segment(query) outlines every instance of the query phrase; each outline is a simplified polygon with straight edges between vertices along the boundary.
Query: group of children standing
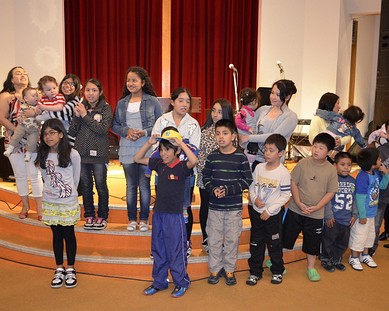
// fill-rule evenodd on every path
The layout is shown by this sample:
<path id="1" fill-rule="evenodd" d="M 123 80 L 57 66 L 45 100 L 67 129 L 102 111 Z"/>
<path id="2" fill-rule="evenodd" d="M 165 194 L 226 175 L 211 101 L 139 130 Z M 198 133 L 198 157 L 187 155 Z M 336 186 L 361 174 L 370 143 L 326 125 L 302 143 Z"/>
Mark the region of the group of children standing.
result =
<path id="1" fill-rule="evenodd" d="M 378 149 L 366 148 L 359 153 L 357 160 L 361 170 L 356 180 L 350 176 L 352 157 L 346 152 L 339 152 L 334 159 L 334 166 L 326 159 L 335 147 L 335 139 L 328 133 L 317 134 L 312 145 L 312 156 L 302 159 L 290 174 L 283 164 L 287 141 L 283 135 L 275 134 L 269 135 L 264 144 L 264 162 L 254 166 L 237 144 L 238 131 L 233 117 L 231 104 L 222 98 L 214 102 L 208 124 L 202 130 L 198 157 L 178 129 L 171 125 L 180 125 L 188 114 L 191 94 L 185 88 L 177 93 L 171 113 L 171 120 L 161 117 L 159 127 L 133 157 L 135 163 L 146 165 L 157 172 L 159 181 L 153 216 L 152 245 L 154 283 L 143 291 L 145 295 L 152 295 L 168 287 L 167 277 L 170 270 L 175 286 L 171 296 L 182 297 L 190 286 L 190 280 L 186 270 L 191 228 L 183 212 L 183 206 L 190 212 L 190 191 L 193 186 L 193 169 L 199 163 L 199 174 L 198 181 L 202 200 L 207 204 L 201 208 L 206 217 L 202 217 L 203 246 L 209 255 L 209 284 L 217 284 L 222 276 L 228 286 L 236 284 L 235 271 L 238 254 L 239 239 L 242 231 L 242 193 L 248 189 L 250 198 L 249 211 L 251 226 L 249 276 L 245 284 L 253 286 L 262 278 L 265 249 L 269 251 L 270 261 L 266 263 L 272 273 L 271 284 L 281 284 L 285 270 L 281 248 L 292 249 L 299 234 L 303 233 L 303 250 L 307 255 L 307 275 L 310 281 L 320 281 L 320 276 L 315 267 L 316 257 L 320 258 L 322 267 L 327 271 L 346 270 L 341 258 L 349 245 L 351 252 L 349 263 L 354 270 L 363 270 L 361 263 L 373 268 L 377 266 L 369 252 L 373 245 L 376 233 L 374 218 L 377 212 L 379 190 L 386 188 L 389 181 L 387 166 L 382 165 Z M 86 102 L 89 106 L 78 105 L 74 110 L 75 120 L 66 129 L 60 120 L 48 119 L 42 127 L 36 165 L 40 167 L 45 181 L 42 219 L 53 230 L 53 246 L 57 267 L 51 286 L 55 288 L 63 286 L 74 287 L 77 281 L 74 265 L 76 246 L 74 227 L 80 216 L 77 194 L 81 168 L 83 177 L 83 196 L 92 190 L 92 175 L 98 185 L 99 177 L 106 176 L 107 153 L 92 154 L 87 141 L 81 141 L 78 137 L 88 136 L 86 128 L 96 121 L 96 132 L 100 127 L 109 128 L 112 118 L 112 112 L 106 104 L 99 82 L 92 79 L 86 83 Z M 256 106 L 256 100 L 250 89 L 245 89 L 241 98 L 245 108 L 237 117 L 239 128 L 252 134 L 256 131 L 255 124 L 247 125 L 246 121 L 251 119 Z M 84 200 L 86 226 L 106 228 L 109 209 L 99 208 L 99 216 L 95 219 L 93 199 L 89 202 Z M 58 91 L 47 89 L 42 85 L 48 102 L 55 101 L 55 110 L 44 108 L 40 110 L 56 111 L 64 105 L 57 101 Z M 99 194 L 99 205 L 108 206 L 108 189 L 102 184 L 97 187 Z M 23 95 L 27 103 L 31 96 L 31 105 L 36 104 L 37 96 L 34 89 L 26 89 Z M 148 151 L 158 141 L 159 156 L 150 158 Z M 68 268 L 63 267 L 63 240 L 66 244 Z M 77 136 L 75 152 L 68 140 L 67 134 Z M 256 151 L 251 146 L 245 151 L 248 155 Z M 191 133 L 184 136 L 193 136 L 193 131 L 200 131 L 196 124 Z M 182 151 L 186 156 L 184 160 L 178 159 Z M 187 94 L 189 98 L 180 99 L 181 94 Z M 207 146 L 202 145 L 207 135 Z"/>

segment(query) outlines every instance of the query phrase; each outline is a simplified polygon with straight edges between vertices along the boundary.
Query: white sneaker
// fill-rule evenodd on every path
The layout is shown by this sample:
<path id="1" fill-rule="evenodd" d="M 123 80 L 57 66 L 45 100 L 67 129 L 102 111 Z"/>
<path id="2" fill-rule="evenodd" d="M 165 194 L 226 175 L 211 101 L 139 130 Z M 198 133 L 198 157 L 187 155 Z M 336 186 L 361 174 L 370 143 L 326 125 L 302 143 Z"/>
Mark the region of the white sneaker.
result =
<path id="1" fill-rule="evenodd" d="M 136 221 L 132 221 L 128 224 L 127 229 L 128 231 L 133 232 L 135 231 L 137 226 L 137 222 Z"/>
<path id="2" fill-rule="evenodd" d="M 352 267 L 355 270 L 359 271 L 363 271 L 363 268 L 359 259 L 360 258 L 353 258 L 351 255 L 349 258 L 349 263 Z"/>
<path id="3" fill-rule="evenodd" d="M 373 259 L 370 255 L 366 255 L 362 254 L 359 259 L 361 263 L 365 263 L 368 266 L 372 268 L 376 268 L 377 266 L 376 262 Z"/>
<path id="4" fill-rule="evenodd" d="M 145 232 L 148 231 L 149 227 L 148 229 L 148 222 L 146 221 L 140 221 L 139 225 L 139 229 L 141 232 Z"/>

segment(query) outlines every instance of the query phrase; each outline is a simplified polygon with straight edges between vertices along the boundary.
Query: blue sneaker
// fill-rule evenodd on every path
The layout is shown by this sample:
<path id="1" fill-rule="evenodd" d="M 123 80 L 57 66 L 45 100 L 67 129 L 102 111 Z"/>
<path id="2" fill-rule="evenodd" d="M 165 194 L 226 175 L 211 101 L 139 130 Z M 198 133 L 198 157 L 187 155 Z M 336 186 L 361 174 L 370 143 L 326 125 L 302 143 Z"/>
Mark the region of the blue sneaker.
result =
<path id="1" fill-rule="evenodd" d="M 166 289 L 167 288 L 159 289 L 155 287 L 153 286 L 155 285 L 150 285 L 150 286 L 146 288 L 143 292 L 145 295 L 153 295 L 162 290 Z"/>
<path id="2" fill-rule="evenodd" d="M 175 286 L 175 287 L 171 294 L 172 297 L 177 298 L 182 297 L 184 295 L 188 288 L 177 286 Z"/>

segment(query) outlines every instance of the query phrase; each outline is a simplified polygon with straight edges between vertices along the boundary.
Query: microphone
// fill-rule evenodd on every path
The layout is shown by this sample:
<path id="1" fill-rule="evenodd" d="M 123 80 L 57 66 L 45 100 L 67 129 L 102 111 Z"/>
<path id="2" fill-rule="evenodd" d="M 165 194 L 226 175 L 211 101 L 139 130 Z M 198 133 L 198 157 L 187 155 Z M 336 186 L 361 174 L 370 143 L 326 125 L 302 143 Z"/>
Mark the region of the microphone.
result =
<path id="1" fill-rule="evenodd" d="M 282 62 L 278 60 L 276 63 L 279 68 L 280 72 L 280 73 L 284 73 L 284 71 L 283 67 L 281 63 Z"/>
<path id="2" fill-rule="evenodd" d="M 234 72 L 238 72 L 238 71 L 234 65 L 233 64 L 229 64 L 229 69 L 233 70 Z"/>

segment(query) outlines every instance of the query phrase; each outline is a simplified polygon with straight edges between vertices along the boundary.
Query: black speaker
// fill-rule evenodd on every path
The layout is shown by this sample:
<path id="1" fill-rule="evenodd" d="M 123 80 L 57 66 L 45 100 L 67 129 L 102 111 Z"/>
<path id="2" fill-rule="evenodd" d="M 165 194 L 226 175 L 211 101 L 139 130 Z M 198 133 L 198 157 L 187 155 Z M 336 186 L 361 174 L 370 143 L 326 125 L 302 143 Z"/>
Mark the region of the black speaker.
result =
<path id="1" fill-rule="evenodd" d="M 13 171 L 12 167 L 8 158 L 3 155 L 3 153 L 5 150 L 4 146 L 4 142 L 5 138 L 1 136 L 0 141 L 0 177 L 4 179 L 8 179 L 10 177 L 9 176 L 13 175 Z"/>

